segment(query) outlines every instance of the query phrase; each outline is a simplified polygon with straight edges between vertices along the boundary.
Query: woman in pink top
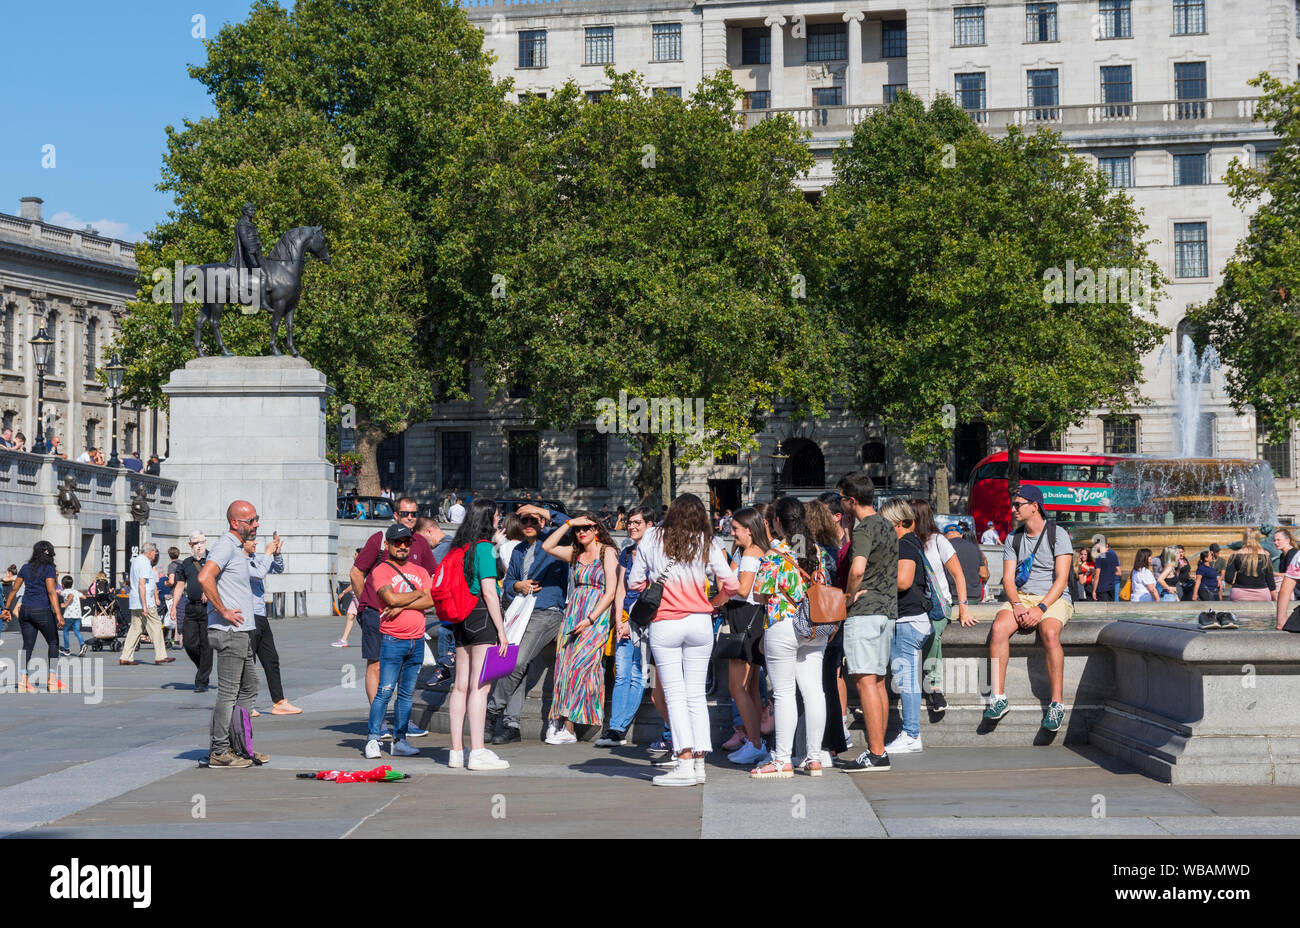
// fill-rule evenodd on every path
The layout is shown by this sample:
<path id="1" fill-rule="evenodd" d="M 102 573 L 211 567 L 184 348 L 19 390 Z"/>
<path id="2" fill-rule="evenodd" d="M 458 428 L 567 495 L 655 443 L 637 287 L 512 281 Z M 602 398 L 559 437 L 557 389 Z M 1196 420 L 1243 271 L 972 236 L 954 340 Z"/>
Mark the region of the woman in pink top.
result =
<path id="1" fill-rule="evenodd" d="M 713 533 L 709 516 L 700 498 L 686 493 L 672 502 L 661 525 L 650 528 L 640 542 L 627 582 L 629 589 L 643 590 L 653 581 L 663 580 L 663 595 L 649 634 L 657 675 L 662 686 L 678 761 L 674 769 L 653 779 L 656 786 L 701 786 L 705 781 L 704 755 L 712 749 L 705 682 L 713 645 L 712 611 L 738 590 L 737 579 Z M 712 600 L 708 597 L 707 580 L 712 574 L 717 590 Z"/>

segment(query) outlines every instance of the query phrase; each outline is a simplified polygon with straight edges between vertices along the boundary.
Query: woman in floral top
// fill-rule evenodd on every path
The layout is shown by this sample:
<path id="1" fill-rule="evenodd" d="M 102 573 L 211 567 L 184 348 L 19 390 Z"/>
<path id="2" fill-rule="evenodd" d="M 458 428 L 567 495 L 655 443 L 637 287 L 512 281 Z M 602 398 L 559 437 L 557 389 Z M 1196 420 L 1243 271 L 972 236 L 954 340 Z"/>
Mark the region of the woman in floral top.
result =
<path id="1" fill-rule="evenodd" d="M 791 756 L 797 720 L 796 685 L 804 701 L 806 742 L 810 749 L 799 768 L 813 777 L 822 775 L 823 755 L 821 748 L 826 720 L 826 707 L 822 684 L 822 666 L 826 640 L 803 641 L 796 637 L 792 621 L 806 595 L 808 586 L 799 571 L 801 567 L 812 580 L 825 583 L 827 579 L 826 568 L 806 525 L 803 503 L 787 496 L 774 503 L 772 548 L 760 563 L 755 580 L 755 592 L 765 601 L 767 624 L 764 643 L 768 674 L 774 691 L 775 711 L 775 747 L 771 761 L 750 771 L 753 779 L 782 779 L 794 777 Z M 796 539 L 811 552 L 796 559 L 789 542 Z"/>

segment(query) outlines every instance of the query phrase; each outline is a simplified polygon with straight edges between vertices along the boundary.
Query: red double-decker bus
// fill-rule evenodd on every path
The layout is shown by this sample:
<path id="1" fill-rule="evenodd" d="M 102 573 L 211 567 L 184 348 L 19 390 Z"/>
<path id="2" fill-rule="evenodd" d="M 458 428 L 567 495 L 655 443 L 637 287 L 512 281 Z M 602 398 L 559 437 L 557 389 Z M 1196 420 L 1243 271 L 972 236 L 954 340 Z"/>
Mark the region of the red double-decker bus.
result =
<path id="1" fill-rule="evenodd" d="M 1065 523 L 1100 522 L 1111 509 L 1113 490 L 1111 480 L 1114 464 L 1126 458 L 1116 455 L 1020 451 L 1020 483 L 1039 487 L 1044 495 L 1044 505 L 1049 518 Z M 1008 452 L 1002 451 L 983 458 L 974 468 L 971 473 L 968 510 L 974 522 L 976 535 L 982 535 L 991 520 L 1004 540 L 1013 525 L 1008 484 Z"/>

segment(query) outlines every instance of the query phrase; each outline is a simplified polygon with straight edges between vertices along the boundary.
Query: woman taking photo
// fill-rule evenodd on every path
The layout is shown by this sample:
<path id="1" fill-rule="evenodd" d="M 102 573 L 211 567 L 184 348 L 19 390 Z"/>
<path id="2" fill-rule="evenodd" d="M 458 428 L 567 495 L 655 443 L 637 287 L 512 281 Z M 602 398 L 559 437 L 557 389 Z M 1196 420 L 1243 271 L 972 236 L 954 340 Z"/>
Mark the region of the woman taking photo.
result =
<path id="1" fill-rule="evenodd" d="M 1155 602 L 1159 600 L 1155 576 L 1150 568 L 1152 551 L 1148 548 L 1141 548 L 1136 552 L 1130 578 L 1131 589 L 1130 602 Z"/>
<path id="2" fill-rule="evenodd" d="M 797 720 L 796 689 L 803 698 L 807 753 L 799 768 L 812 776 L 822 776 L 824 755 L 821 750 L 826 721 L 826 705 L 822 682 L 822 668 L 826 638 L 800 639 L 796 634 L 793 620 L 808 593 L 809 583 L 803 578 L 806 573 L 813 582 L 828 583 L 828 576 L 817 546 L 811 542 L 803 504 L 792 497 L 781 497 L 770 509 L 774 531 L 768 555 L 761 561 L 756 578 L 756 589 L 765 602 L 767 626 L 764 636 L 764 651 L 768 675 L 773 688 L 775 709 L 775 744 L 770 761 L 750 771 L 753 779 L 782 779 L 794 777 L 791 757 Z M 807 553 L 792 551 L 792 541 Z"/>
<path id="3" fill-rule="evenodd" d="M 1278 591 L 1274 588 L 1274 576 L 1271 559 L 1262 547 L 1260 531 L 1256 528 L 1251 527 L 1244 530 L 1242 547 L 1229 559 L 1224 578 L 1227 584 L 1231 585 L 1229 600 L 1234 601 L 1257 601 L 1264 602 L 1276 600 Z"/>
<path id="4" fill-rule="evenodd" d="M 52 692 L 67 690 L 66 686 L 59 681 L 53 670 L 59 656 L 58 630 L 65 624 L 61 612 L 58 580 L 54 562 L 54 548 L 50 542 L 43 540 L 35 543 L 30 560 L 20 568 L 0 615 L 7 622 L 12 616 L 12 602 L 26 586 L 29 592 L 25 596 L 19 619 L 22 642 L 20 657 L 21 674 L 18 686 L 19 693 L 33 693 L 39 690 L 29 683 L 28 666 L 38 634 L 45 638 L 48 658 L 47 689 Z"/>
<path id="5" fill-rule="evenodd" d="M 761 560 L 771 545 L 765 521 L 755 508 L 746 507 L 736 511 L 732 517 L 732 528 L 738 560 L 738 591 L 724 606 L 724 613 L 731 633 L 745 635 L 741 658 L 729 661 L 729 691 L 742 720 L 742 743 L 734 747 L 728 758 L 732 763 L 749 767 L 767 758 L 760 728 L 762 707 L 759 692 L 759 678 L 763 660 L 764 608 L 755 592 L 755 580 Z"/>
<path id="6" fill-rule="evenodd" d="M 574 724 L 598 725 L 603 721 L 604 685 L 603 656 L 610 633 L 610 611 L 618 586 L 617 550 L 605 527 L 593 512 L 580 512 L 543 540 L 543 550 L 558 560 L 569 562 L 570 590 L 557 644 L 551 717 L 545 741 L 554 745 L 577 743 Z M 565 544 L 564 540 L 572 530 L 573 544 Z"/>
<path id="7" fill-rule="evenodd" d="M 468 712 L 471 747 L 467 765 L 470 770 L 491 770 L 508 768 L 510 764 L 483 746 L 489 684 L 480 685 L 479 681 L 489 648 L 496 647 L 499 655 L 504 656 L 507 648 L 497 582 L 497 560 L 491 540 L 499 522 L 499 514 L 494 500 L 476 496 L 452 540 L 451 550 L 464 548 L 464 571 L 470 594 L 482 599 L 464 620 L 451 626 L 456 648 L 454 685 L 448 699 L 451 745 L 449 767 L 456 768 L 466 766 L 463 741 L 465 720 Z"/>
<path id="8" fill-rule="evenodd" d="M 1157 579 L 1157 589 L 1160 602 L 1176 602 L 1180 600 L 1178 584 L 1178 552 L 1176 546 L 1170 545 L 1165 548 L 1161 560 L 1163 566 Z"/>
<path id="9" fill-rule="evenodd" d="M 737 580 L 713 534 L 707 510 L 697 495 L 683 494 L 668 507 L 662 524 L 648 529 L 638 547 L 627 582 L 628 588 L 643 591 L 653 582 L 663 581 L 662 599 L 650 627 L 650 639 L 659 681 L 662 686 L 678 763 L 674 768 L 652 780 L 658 786 L 690 786 L 705 783 L 704 755 L 712 749 L 705 682 L 713 645 L 712 612 L 738 590 Z M 719 591 L 712 602 L 707 595 L 707 582 L 711 574 Z"/>

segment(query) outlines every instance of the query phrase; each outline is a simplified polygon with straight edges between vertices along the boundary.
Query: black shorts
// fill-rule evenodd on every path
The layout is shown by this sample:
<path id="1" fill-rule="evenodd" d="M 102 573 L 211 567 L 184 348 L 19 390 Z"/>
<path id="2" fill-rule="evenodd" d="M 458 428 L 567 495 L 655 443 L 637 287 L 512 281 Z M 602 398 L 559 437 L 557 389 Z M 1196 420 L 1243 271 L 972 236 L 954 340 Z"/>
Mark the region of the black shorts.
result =
<path id="1" fill-rule="evenodd" d="M 745 638 L 742 647 L 742 658 L 745 662 L 763 667 L 764 659 L 762 648 L 765 625 L 764 618 L 765 606 L 730 599 L 724 606 L 724 613 L 729 629 L 733 633 L 745 633 Z"/>
<path id="2" fill-rule="evenodd" d="M 463 622 L 451 624 L 455 646 L 468 648 L 473 645 L 492 645 L 498 643 L 496 629 L 485 607 L 480 606 L 470 613 Z"/>
<path id="3" fill-rule="evenodd" d="M 367 661 L 379 661 L 383 637 L 380 629 L 381 621 L 380 612 L 367 606 L 359 613 L 358 622 L 362 630 L 362 658 Z"/>

